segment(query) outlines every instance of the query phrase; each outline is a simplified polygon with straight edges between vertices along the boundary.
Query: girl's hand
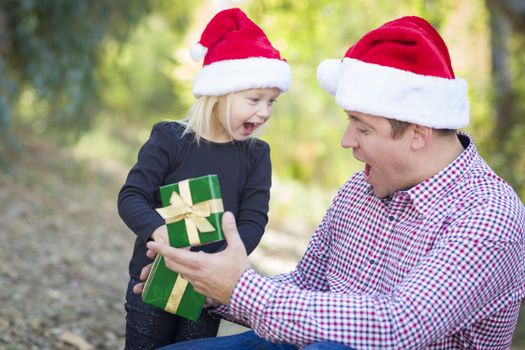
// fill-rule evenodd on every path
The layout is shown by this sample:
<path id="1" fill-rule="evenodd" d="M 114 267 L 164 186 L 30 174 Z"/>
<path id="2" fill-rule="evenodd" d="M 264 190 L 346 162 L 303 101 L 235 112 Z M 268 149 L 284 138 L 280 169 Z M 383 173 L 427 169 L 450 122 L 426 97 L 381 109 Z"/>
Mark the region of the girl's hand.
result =
<path id="1" fill-rule="evenodd" d="M 142 282 L 138 284 L 136 284 L 133 288 L 133 292 L 136 294 L 141 294 L 143 290 L 144 284 L 150 274 L 153 263 L 146 265 L 142 270 L 139 278 Z"/>
<path id="2" fill-rule="evenodd" d="M 167 227 L 166 225 L 161 225 L 163 226 L 159 226 L 152 234 L 151 237 L 155 242 L 169 246 L 169 238 L 168 234 Z M 146 255 L 151 259 L 155 259 L 155 258 L 157 254 L 156 252 L 150 249 L 148 249 Z M 180 249 L 189 250 L 192 248 L 189 246 L 188 247 L 178 248 Z"/>
<path id="3" fill-rule="evenodd" d="M 152 234 L 151 237 L 157 243 L 169 245 L 169 239 L 168 235 L 167 226 L 166 225 L 162 225 L 155 229 Z"/>
<path id="4" fill-rule="evenodd" d="M 206 297 L 205 302 L 203 308 L 213 307 L 217 307 L 219 304 L 218 302 L 208 297 Z"/>

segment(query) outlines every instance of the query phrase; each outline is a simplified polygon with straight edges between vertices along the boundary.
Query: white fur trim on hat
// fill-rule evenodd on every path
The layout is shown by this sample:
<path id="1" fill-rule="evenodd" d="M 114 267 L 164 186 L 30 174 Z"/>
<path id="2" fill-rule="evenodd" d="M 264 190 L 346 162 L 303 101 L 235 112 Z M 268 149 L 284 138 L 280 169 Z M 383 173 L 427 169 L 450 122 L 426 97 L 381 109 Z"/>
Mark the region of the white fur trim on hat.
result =
<path id="1" fill-rule="evenodd" d="M 345 58 L 340 65 L 341 70 L 338 76 L 333 76 L 327 73 L 334 70 L 320 69 L 322 62 L 318 69 L 318 78 L 321 86 L 335 97 L 337 104 L 346 110 L 375 115 L 439 129 L 458 129 L 468 125 L 470 115 L 466 81 L 460 78 L 452 79 L 421 75 L 391 67 L 368 63 L 355 59 Z"/>
<path id="2" fill-rule="evenodd" d="M 291 71 L 287 62 L 282 60 L 259 57 L 250 57 L 252 58 L 225 60 L 216 62 L 205 66 L 199 71 L 195 77 L 193 87 L 193 93 L 195 97 L 206 96 L 219 96 L 234 92 L 255 88 L 278 88 L 283 92 L 289 89 L 291 82 Z"/>

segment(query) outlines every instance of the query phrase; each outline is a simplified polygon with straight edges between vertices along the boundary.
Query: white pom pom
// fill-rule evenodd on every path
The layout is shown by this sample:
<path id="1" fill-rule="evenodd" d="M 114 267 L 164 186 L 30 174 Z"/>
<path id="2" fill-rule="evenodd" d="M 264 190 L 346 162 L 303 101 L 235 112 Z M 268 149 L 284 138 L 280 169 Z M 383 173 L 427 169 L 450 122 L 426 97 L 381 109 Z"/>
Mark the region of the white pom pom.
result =
<path id="1" fill-rule="evenodd" d="M 190 47 L 190 55 L 192 59 L 196 62 L 199 62 L 204 57 L 207 52 L 208 49 L 199 43 L 196 43 Z"/>
<path id="2" fill-rule="evenodd" d="M 317 70 L 317 78 L 322 88 L 332 95 L 336 94 L 337 87 L 341 74 L 342 61 L 339 59 L 328 59 L 323 61 L 318 65 Z"/>

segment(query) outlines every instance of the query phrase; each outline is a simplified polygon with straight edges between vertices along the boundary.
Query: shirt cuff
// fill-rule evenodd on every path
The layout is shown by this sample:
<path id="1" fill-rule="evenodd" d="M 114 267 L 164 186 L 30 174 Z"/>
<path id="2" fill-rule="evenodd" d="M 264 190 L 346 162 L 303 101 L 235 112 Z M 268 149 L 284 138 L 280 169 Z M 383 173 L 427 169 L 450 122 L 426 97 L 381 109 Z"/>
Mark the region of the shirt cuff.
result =
<path id="1" fill-rule="evenodd" d="M 232 294 L 229 305 L 230 309 L 229 311 L 235 318 L 248 321 L 252 327 L 257 324 L 258 319 L 264 318 L 264 310 L 266 310 L 266 305 L 276 290 L 276 285 L 268 278 L 258 275 L 253 269 L 248 268 L 241 276 Z"/>

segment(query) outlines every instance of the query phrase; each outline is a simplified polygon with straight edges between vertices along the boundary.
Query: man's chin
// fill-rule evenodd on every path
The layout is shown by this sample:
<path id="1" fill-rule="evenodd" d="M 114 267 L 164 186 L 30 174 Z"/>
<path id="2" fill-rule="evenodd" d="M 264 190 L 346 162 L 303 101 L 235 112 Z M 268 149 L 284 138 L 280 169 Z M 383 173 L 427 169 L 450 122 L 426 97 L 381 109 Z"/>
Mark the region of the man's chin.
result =
<path id="1" fill-rule="evenodd" d="M 381 188 L 377 188 L 372 185 L 371 184 L 374 193 L 376 197 L 380 198 L 381 199 L 386 198 L 390 196 L 391 196 L 391 192 Z"/>

